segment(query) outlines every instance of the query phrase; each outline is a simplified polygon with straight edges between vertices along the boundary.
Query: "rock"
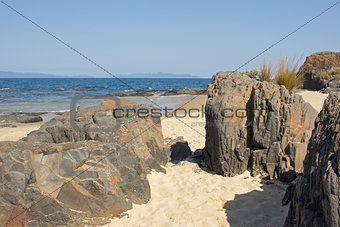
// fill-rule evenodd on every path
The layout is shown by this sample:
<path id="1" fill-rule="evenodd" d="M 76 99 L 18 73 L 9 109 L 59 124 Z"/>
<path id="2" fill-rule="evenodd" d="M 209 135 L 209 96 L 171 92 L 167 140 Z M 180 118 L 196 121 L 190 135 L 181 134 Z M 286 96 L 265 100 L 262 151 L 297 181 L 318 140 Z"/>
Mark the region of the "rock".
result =
<path id="1" fill-rule="evenodd" d="M 207 94 L 207 89 L 191 88 L 184 88 L 180 89 L 169 90 L 163 89 L 141 89 L 133 90 L 133 92 L 129 93 L 112 93 L 105 95 L 104 94 L 102 98 L 115 96 L 119 97 L 138 96 L 146 96 L 144 97 L 152 96 L 156 93 L 161 96 L 166 96 L 185 95 L 202 95 Z"/>
<path id="2" fill-rule="evenodd" d="M 287 204 L 291 200 L 289 212 L 285 222 L 284 226 L 323 226 L 336 227 L 340 225 L 340 214 L 339 210 L 340 196 L 339 182 L 340 152 L 340 93 L 331 93 L 325 102 L 322 110 L 319 114 L 315 122 L 315 128 L 313 131 L 312 136 L 308 145 L 308 151 L 304 163 L 304 174 L 295 180 L 293 185 L 287 191 L 282 204 Z"/>
<path id="3" fill-rule="evenodd" d="M 167 142 L 167 146 L 169 151 L 170 161 L 174 163 L 177 163 L 186 159 L 187 158 L 192 156 L 192 152 L 189 146 L 187 141 L 184 141 L 183 137 L 178 137 L 178 138 L 174 140 L 170 140 Z"/>
<path id="4" fill-rule="evenodd" d="M 170 90 L 166 91 L 161 95 L 163 96 L 180 95 L 202 95 L 207 94 L 207 90 L 205 89 L 186 88 L 181 88 L 183 89 L 174 90 Z"/>
<path id="5" fill-rule="evenodd" d="M 294 142 L 290 142 L 286 148 L 286 152 L 285 152 L 289 157 L 291 161 L 291 165 L 295 170 L 295 171 L 299 173 L 303 173 L 303 162 L 307 152 L 307 145 L 306 143 Z"/>
<path id="6" fill-rule="evenodd" d="M 336 91 L 340 91 L 340 52 L 318 52 L 306 58 L 306 60 L 300 68 L 298 73 L 303 76 L 304 80 L 304 88 L 312 90 L 323 90 L 326 92 Z"/>
<path id="7" fill-rule="evenodd" d="M 14 113 L 4 114 L 0 115 L 0 123 L 27 123 L 42 122 L 43 120 L 41 116 L 39 116 L 45 113 L 26 113 L 16 112 L 18 113 Z"/>
<path id="8" fill-rule="evenodd" d="M 306 152 L 302 146 L 308 143 L 313 127 L 313 123 L 317 113 L 310 104 L 303 101 L 302 97 L 290 92 L 283 87 L 271 83 L 258 81 L 240 72 L 220 72 L 213 77 L 213 83 L 208 86 L 208 99 L 206 105 L 206 145 L 204 151 L 204 161 L 208 169 L 225 176 L 232 176 L 242 173 L 248 169 L 253 175 L 264 171 L 268 173 L 271 179 L 280 179 L 287 181 L 294 179 L 296 170 L 301 167 L 302 157 Z"/>
<path id="9" fill-rule="evenodd" d="M 259 150 L 255 150 L 251 151 L 251 153 L 249 163 L 249 169 L 251 170 L 251 174 L 254 176 L 265 172 L 264 167 L 266 165 L 267 161 L 267 149 L 263 149 Z"/>
<path id="10" fill-rule="evenodd" d="M 0 124 L 0 128 L 7 128 L 5 127 L 10 128 L 16 128 L 17 126 L 13 124 L 9 124 L 5 123 L 6 124 Z"/>
<path id="11" fill-rule="evenodd" d="M 93 226 L 107 223 L 109 219 L 120 214 L 125 211 L 132 208 L 132 204 L 144 204 L 150 199 L 150 187 L 146 176 L 153 169 L 164 172 L 165 171 L 161 166 L 167 162 L 167 158 L 161 131 L 160 118 L 150 117 L 140 118 L 133 114 L 120 118 L 114 116 L 114 109 L 117 105 L 112 101 L 108 101 L 97 107 L 80 107 L 74 116 L 74 120 L 70 122 L 70 115 L 66 113 L 53 119 L 45 124 L 38 130 L 17 142 L 0 142 L 0 223 L 16 224 L 25 222 L 30 226 L 52 226 L 63 225 L 72 226 L 89 225 Z M 122 105 L 118 107 L 123 110 L 150 107 L 143 105 Z M 71 126 L 75 123 L 78 128 Z"/>

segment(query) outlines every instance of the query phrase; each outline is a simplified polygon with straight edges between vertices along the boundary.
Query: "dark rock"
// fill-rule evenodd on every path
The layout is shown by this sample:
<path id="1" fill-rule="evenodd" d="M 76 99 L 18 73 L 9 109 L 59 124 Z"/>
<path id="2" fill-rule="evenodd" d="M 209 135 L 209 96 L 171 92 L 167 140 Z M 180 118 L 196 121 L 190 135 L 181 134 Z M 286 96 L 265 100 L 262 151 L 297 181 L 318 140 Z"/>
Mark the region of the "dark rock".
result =
<path id="1" fill-rule="evenodd" d="M 73 122 L 80 128 L 71 127 L 70 114 L 66 113 L 53 119 L 45 124 L 38 130 L 31 133 L 25 138 L 18 142 L 0 142 L 0 223 L 27 223 L 31 226 L 49 226 L 66 225 L 70 226 L 89 225 L 99 225 L 107 223 L 109 218 L 116 216 L 127 210 L 132 208 L 132 203 L 139 204 L 146 203 L 150 197 L 150 187 L 146 176 L 152 169 L 165 172 L 161 166 L 167 162 L 167 158 L 161 131 L 160 118 L 139 118 L 135 115 L 131 114 L 123 118 L 115 118 L 113 114 L 113 108 L 117 106 L 112 101 L 108 101 L 97 107 L 80 107 L 76 113 Z M 143 105 L 122 105 L 121 109 L 150 108 Z"/>
<path id="2" fill-rule="evenodd" d="M 202 95 L 207 94 L 207 89 L 203 89 L 187 88 L 181 88 L 183 89 L 174 90 L 170 90 L 166 91 L 161 95 L 164 96 L 181 95 Z"/>
<path id="3" fill-rule="evenodd" d="M 288 188 L 282 204 L 287 204 L 291 200 L 289 212 L 285 222 L 284 226 L 323 226 L 336 227 L 340 225 L 340 214 L 339 210 L 340 196 L 339 182 L 340 152 L 340 93 L 332 93 L 325 102 L 322 110 L 319 114 L 315 122 L 315 127 L 308 146 L 308 152 L 304 161 L 304 174 L 295 180 L 291 187 Z"/>
<path id="4" fill-rule="evenodd" d="M 174 163 L 177 163 L 184 160 L 189 157 L 192 156 L 192 152 L 189 146 L 187 141 L 184 141 L 183 137 L 178 137 L 177 139 L 168 141 L 167 144 L 167 146 L 169 150 L 170 161 Z"/>
<path id="5" fill-rule="evenodd" d="M 16 112 L 18 113 L 14 113 L 4 114 L 0 115 L 0 123 L 27 123 L 42 122 L 43 120 L 41 116 L 39 116 L 45 113 L 26 113 Z"/>
<path id="6" fill-rule="evenodd" d="M 340 52 L 318 52 L 306 58 L 306 60 L 300 68 L 298 73 L 303 76 L 304 80 L 304 88 L 314 90 L 323 90 L 326 92 L 336 91 L 340 91 Z"/>
<path id="7" fill-rule="evenodd" d="M 254 176 L 265 172 L 264 167 L 266 165 L 267 161 L 267 149 L 262 149 L 260 150 L 255 150 L 251 151 L 251 153 L 249 163 L 249 169 L 251 170 L 251 174 Z"/>
<path id="8" fill-rule="evenodd" d="M 144 97 L 152 96 L 156 93 L 160 93 L 158 95 L 162 96 L 166 96 L 185 95 L 202 95 L 207 94 L 207 89 L 191 88 L 184 88 L 180 89 L 169 90 L 161 89 L 141 89 L 133 90 L 133 92 L 129 93 L 112 93 L 105 95 L 103 95 L 103 98 L 108 97 L 115 96 L 120 97 L 139 96 L 146 96 Z"/>
<path id="9" fill-rule="evenodd" d="M 254 175 L 264 171 L 268 173 L 271 179 L 281 179 L 287 181 L 294 179 L 296 173 L 301 166 L 305 152 L 303 145 L 307 144 L 313 128 L 313 123 L 317 113 L 310 104 L 304 102 L 301 96 L 291 93 L 283 87 L 271 83 L 258 81 L 240 72 L 217 73 L 213 78 L 213 83 L 209 85 L 209 92 L 206 107 L 206 146 L 204 150 L 204 161 L 208 169 L 225 176 L 232 176 L 243 173 L 247 168 Z"/>
<path id="10" fill-rule="evenodd" d="M 13 128 L 18 127 L 16 125 L 12 124 L 0 124 L 0 128 L 7 128 L 5 127 L 9 128 Z"/>

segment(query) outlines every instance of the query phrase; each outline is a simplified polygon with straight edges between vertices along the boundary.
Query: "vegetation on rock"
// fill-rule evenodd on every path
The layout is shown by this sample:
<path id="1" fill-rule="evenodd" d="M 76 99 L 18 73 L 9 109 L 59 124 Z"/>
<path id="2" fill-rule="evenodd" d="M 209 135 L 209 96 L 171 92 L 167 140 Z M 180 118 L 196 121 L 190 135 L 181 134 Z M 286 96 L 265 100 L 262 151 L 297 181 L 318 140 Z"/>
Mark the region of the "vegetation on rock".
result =
<path id="1" fill-rule="evenodd" d="M 266 81 L 270 82 L 272 80 L 273 68 L 271 63 L 267 63 L 265 59 L 264 59 L 261 65 L 260 70 L 259 77 L 260 81 Z"/>
<path id="2" fill-rule="evenodd" d="M 295 59 L 290 60 L 286 57 L 282 58 L 281 57 L 279 64 L 278 71 L 276 75 L 275 80 L 279 85 L 283 85 L 284 86 L 290 91 L 294 90 L 302 85 L 303 81 L 301 76 L 297 73 L 298 69 L 298 61 L 295 61 Z"/>

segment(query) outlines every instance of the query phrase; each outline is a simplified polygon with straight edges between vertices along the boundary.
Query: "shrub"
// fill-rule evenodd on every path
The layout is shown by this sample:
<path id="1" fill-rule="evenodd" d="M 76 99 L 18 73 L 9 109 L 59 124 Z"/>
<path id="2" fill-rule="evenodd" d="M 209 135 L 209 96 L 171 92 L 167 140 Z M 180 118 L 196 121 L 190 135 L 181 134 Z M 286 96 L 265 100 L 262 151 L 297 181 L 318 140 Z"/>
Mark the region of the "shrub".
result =
<path id="1" fill-rule="evenodd" d="M 297 74 L 298 66 L 298 62 L 300 61 L 295 61 L 295 59 L 288 60 L 285 56 L 285 58 L 281 58 L 279 64 L 278 71 L 275 78 L 276 82 L 280 85 L 282 85 L 286 87 L 289 91 L 292 91 L 301 86 L 303 81 L 301 76 Z"/>
<path id="2" fill-rule="evenodd" d="M 250 78 L 257 79 L 257 78 L 259 75 L 259 73 L 257 69 L 253 69 L 255 70 L 249 70 L 251 71 L 246 70 L 245 74 L 249 76 Z"/>
<path id="3" fill-rule="evenodd" d="M 260 81 L 266 81 L 270 82 L 272 79 L 272 74 L 273 72 L 271 63 L 267 63 L 265 59 L 264 59 L 260 68 L 260 70 L 259 77 Z"/>

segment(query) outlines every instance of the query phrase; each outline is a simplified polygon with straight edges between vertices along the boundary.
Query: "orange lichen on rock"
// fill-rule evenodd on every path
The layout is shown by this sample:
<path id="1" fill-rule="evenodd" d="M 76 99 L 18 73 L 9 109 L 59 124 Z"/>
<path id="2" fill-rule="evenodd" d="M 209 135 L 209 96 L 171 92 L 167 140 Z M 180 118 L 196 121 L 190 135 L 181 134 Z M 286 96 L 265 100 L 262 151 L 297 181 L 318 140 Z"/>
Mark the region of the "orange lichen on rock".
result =
<path id="1" fill-rule="evenodd" d="M 117 105 L 115 101 L 111 100 L 105 100 L 103 104 L 104 107 L 107 108 L 116 108 Z"/>
<path id="2" fill-rule="evenodd" d="M 116 190 L 120 187 L 118 187 L 119 178 L 117 176 L 113 175 L 113 173 L 111 171 L 107 170 L 108 181 L 109 180 L 113 186 L 114 190 Z"/>
<path id="3" fill-rule="evenodd" d="M 74 181 L 71 182 L 74 188 L 78 191 L 85 196 L 91 197 L 94 198 L 94 196 L 89 193 L 86 189 Z"/>
<path id="4" fill-rule="evenodd" d="M 135 102 L 131 101 L 121 100 L 118 102 L 117 102 L 113 100 L 105 100 L 103 104 L 104 108 L 116 108 L 117 106 L 117 104 L 122 104 L 120 105 L 129 104 L 135 104 Z"/>

